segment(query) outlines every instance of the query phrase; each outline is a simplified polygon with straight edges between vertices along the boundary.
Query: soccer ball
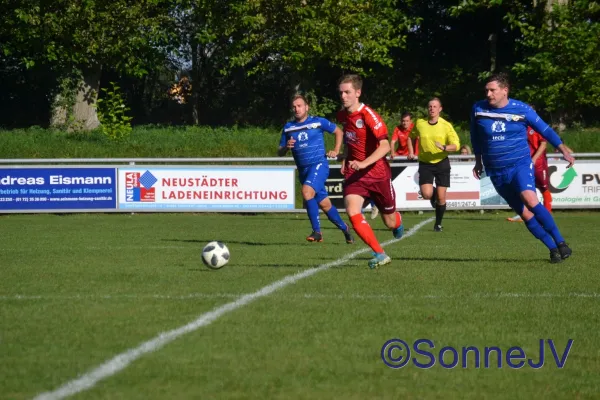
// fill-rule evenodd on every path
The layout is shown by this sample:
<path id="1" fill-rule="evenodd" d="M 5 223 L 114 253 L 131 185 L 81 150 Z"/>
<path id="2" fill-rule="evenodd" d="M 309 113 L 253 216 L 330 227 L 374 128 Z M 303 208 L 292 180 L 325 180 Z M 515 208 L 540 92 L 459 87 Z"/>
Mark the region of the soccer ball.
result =
<path id="1" fill-rule="evenodd" d="M 230 256 L 229 250 L 225 244 L 219 241 L 212 241 L 205 246 L 202 251 L 202 260 L 205 265 L 210 268 L 215 269 L 219 269 L 226 265 L 229 262 Z"/>

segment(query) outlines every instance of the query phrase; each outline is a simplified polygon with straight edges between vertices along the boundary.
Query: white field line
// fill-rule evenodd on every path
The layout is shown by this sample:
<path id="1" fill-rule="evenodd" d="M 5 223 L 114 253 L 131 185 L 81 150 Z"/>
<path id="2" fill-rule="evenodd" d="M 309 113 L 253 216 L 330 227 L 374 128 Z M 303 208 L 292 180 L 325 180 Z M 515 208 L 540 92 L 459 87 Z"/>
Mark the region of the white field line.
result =
<path id="1" fill-rule="evenodd" d="M 482 292 L 480 293 L 447 294 L 408 295 L 388 294 L 332 293 L 311 293 L 283 294 L 271 293 L 268 297 L 291 300 L 306 299 L 327 299 L 350 300 L 399 300 L 422 299 L 475 299 L 526 298 L 591 298 L 600 299 L 600 293 L 591 292 L 587 293 L 581 292 L 559 293 L 493 292 Z M 10 295 L 0 296 L 0 301 L 33 301 L 37 300 L 48 301 L 81 300 L 90 300 L 94 301 L 127 299 L 142 300 L 170 300 L 175 301 L 205 299 L 234 299 L 251 294 L 239 293 L 191 293 L 182 295 L 144 294 L 85 295 L 49 295 Z"/>
<path id="2" fill-rule="evenodd" d="M 362 248 L 332 262 L 315 267 L 296 274 L 287 276 L 250 294 L 244 295 L 236 300 L 221 306 L 201 315 L 195 320 L 183 326 L 160 334 L 154 338 L 142 343 L 138 346 L 116 356 L 78 378 L 68 382 L 53 391 L 42 393 L 35 397 L 35 400 L 51 400 L 64 398 L 91 388 L 100 381 L 115 374 L 124 369 L 131 363 L 143 355 L 157 350 L 181 336 L 194 331 L 215 321 L 221 316 L 244 306 L 258 299 L 315 274 L 335 266 L 341 265 L 363 253 L 369 252 L 371 248 Z M 423 226 L 433 221 L 433 217 L 419 223 L 405 233 L 401 239 L 394 239 L 382 243 L 382 247 L 397 242 L 413 235 Z"/>

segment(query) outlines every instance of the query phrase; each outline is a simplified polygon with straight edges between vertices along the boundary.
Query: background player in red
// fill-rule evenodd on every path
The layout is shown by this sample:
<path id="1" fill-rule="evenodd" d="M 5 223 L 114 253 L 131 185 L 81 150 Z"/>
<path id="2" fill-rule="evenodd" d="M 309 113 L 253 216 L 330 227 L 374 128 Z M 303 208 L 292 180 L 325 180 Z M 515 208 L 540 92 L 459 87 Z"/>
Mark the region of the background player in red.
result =
<path id="1" fill-rule="evenodd" d="M 418 138 L 414 141 L 410 138 L 410 134 L 414 126 L 412 119 L 412 114 L 408 112 L 404 112 L 401 116 L 400 123 L 394 129 L 391 141 L 391 146 L 390 159 L 392 159 L 396 156 L 407 156 L 410 154 L 418 155 Z M 399 146 L 396 148 L 396 143 Z"/>
<path id="2" fill-rule="evenodd" d="M 359 101 L 362 89 L 362 78 L 358 75 L 350 74 L 341 78 L 339 82 L 339 93 L 344 108 L 337 115 L 338 121 L 342 124 L 345 137 L 345 153 L 341 171 L 345 178 L 344 185 L 344 198 L 346 211 L 357 234 L 374 251 L 374 258 L 370 260 L 368 264 L 371 269 L 391 262 L 391 258 L 383 250 L 372 229 L 361 212 L 365 200 L 372 200 L 380 210 L 385 225 L 393 231 L 394 237 L 398 238 L 402 237 L 404 231 L 401 215 L 396 210 L 395 194 L 391 180 L 391 168 L 385 157 L 390 151 L 387 127 L 379 115 L 372 109 Z"/>
<path id="3" fill-rule="evenodd" d="M 537 189 L 539 190 L 543 197 L 543 205 L 550 213 L 552 210 L 552 196 L 549 190 L 549 185 L 548 162 L 546 153 L 547 149 L 547 142 L 542 135 L 537 132 L 529 125 L 527 128 L 527 137 L 534 170 L 535 184 Z M 509 222 L 522 222 L 520 215 L 516 215 L 507 219 Z"/>

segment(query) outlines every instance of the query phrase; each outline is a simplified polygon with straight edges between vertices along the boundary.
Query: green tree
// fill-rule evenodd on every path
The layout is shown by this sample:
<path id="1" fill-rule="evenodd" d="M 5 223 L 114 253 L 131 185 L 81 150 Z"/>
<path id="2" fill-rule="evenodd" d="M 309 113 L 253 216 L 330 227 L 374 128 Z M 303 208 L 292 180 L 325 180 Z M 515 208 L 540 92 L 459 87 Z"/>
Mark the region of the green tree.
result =
<path id="1" fill-rule="evenodd" d="M 395 0 L 250 0 L 238 5 L 235 11 L 241 16 L 240 20 L 245 34 L 232 44 L 237 50 L 231 60 L 231 65 L 246 68 L 248 75 L 269 72 L 287 73 L 288 79 L 288 93 L 298 90 L 310 91 L 319 98 L 324 96 L 315 85 L 315 72 L 336 70 L 338 78 L 341 72 L 371 73 L 374 65 L 393 66 L 392 50 L 405 46 L 406 35 L 414 22 L 403 13 Z M 323 99 L 322 104 L 326 104 L 327 100 Z"/>
<path id="2" fill-rule="evenodd" d="M 79 1 L 63 0 L 0 0 L 4 21 L 0 29 L 1 44 L 4 54 L 17 58 L 28 68 L 38 64 L 45 64 L 59 75 L 58 93 L 55 94 L 52 121 L 55 125 L 63 125 L 70 121 L 89 130 L 99 125 L 94 105 L 98 95 L 100 78 L 103 68 L 110 68 L 120 72 L 140 76 L 146 73 L 150 64 L 157 62 L 169 43 L 170 21 L 168 14 L 169 1 L 163 0 L 83 0 Z"/>
<path id="3" fill-rule="evenodd" d="M 515 63 L 512 70 L 526 85 L 519 85 L 518 94 L 525 100 L 535 104 L 558 116 L 559 122 L 564 123 L 578 118 L 581 110 L 588 107 L 597 107 L 600 102 L 600 2 L 585 0 L 576 0 L 564 5 L 555 4 L 547 15 L 543 23 L 537 26 L 524 23 L 517 23 L 523 35 L 520 43 L 525 54 L 523 61 Z"/>

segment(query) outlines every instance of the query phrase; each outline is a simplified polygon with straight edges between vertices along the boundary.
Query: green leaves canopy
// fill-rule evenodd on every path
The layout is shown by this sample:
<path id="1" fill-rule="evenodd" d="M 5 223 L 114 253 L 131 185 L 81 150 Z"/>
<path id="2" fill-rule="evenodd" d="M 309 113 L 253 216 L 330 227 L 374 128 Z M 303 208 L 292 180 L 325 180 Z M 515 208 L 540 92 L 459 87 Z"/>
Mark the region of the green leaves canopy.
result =
<path id="1" fill-rule="evenodd" d="M 64 68 L 74 66 L 85 67 L 109 64 L 112 69 L 139 76 L 145 73 L 149 62 L 157 52 L 168 45 L 170 22 L 168 15 L 168 2 L 160 0 L 82 0 L 78 1 L 66 0 L 22 0 L 16 1 L 2 0 L 2 8 L 7 10 L 1 34 L 4 55 L 19 58 L 28 68 L 37 63 L 46 63 Z"/>

